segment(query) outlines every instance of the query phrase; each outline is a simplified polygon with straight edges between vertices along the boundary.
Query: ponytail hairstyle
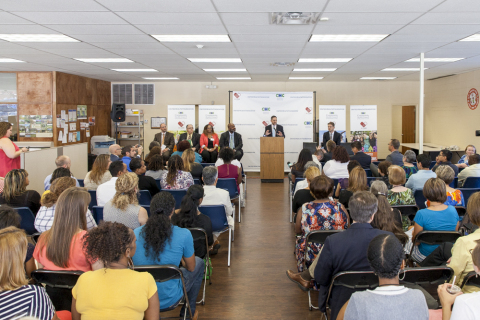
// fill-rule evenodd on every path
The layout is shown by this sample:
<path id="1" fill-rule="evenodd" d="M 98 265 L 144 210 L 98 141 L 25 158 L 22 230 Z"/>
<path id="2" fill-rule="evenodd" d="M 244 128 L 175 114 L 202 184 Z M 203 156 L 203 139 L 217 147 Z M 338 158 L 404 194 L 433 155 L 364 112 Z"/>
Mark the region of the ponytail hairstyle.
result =
<path id="1" fill-rule="evenodd" d="M 181 157 L 177 155 L 171 156 L 168 162 L 168 171 L 166 179 L 167 184 L 171 186 L 175 185 L 177 175 L 179 171 L 183 170 L 183 162 Z"/>
<path id="2" fill-rule="evenodd" d="M 187 191 L 187 194 L 183 198 L 181 202 L 180 211 L 176 214 L 172 216 L 172 223 L 177 226 L 183 228 L 188 228 L 193 227 L 194 221 L 197 214 L 199 204 L 204 195 L 204 188 L 200 185 L 191 185 Z"/>
<path id="3" fill-rule="evenodd" d="M 159 256 L 164 250 L 166 243 L 170 241 L 173 230 L 172 224 L 170 220 L 170 215 L 174 212 L 175 204 L 175 198 L 169 193 L 165 191 L 158 193 L 152 198 L 151 205 L 151 214 L 145 225 L 139 235 L 144 238 L 145 241 L 144 246 L 146 257 L 152 258 L 156 261 L 160 262 Z"/>
<path id="4" fill-rule="evenodd" d="M 53 206 L 57 201 L 62 192 L 71 187 L 75 187 L 76 186 L 76 182 L 74 178 L 68 177 L 62 177 L 54 180 L 50 188 L 50 192 L 45 195 L 42 199 L 41 201 L 41 205 L 46 207 L 48 208 Z"/>
<path id="5" fill-rule="evenodd" d="M 189 148 L 189 149 L 184 150 L 182 155 L 183 165 L 183 170 L 187 172 L 191 172 L 192 168 L 191 164 L 195 161 L 195 154 L 193 150 Z"/>
<path id="6" fill-rule="evenodd" d="M 138 186 L 138 175 L 132 172 L 130 172 L 121 175 L 116 181 L 115 186 L 116 192 L 112 200 L 113 206 L 121 210 L 125 210 L 130 204 L 138 204 L 137 192 Z"/>

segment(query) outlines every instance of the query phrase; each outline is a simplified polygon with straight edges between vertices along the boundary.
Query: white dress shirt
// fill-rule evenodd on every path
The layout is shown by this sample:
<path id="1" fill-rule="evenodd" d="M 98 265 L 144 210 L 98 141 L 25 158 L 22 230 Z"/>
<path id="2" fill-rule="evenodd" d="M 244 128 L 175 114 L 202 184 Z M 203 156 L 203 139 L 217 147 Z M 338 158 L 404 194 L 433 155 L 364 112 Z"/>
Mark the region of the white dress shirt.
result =
<path id="1" fill-rule="evenodd" d="M 35 218 L 34 225 L 37 231 L 42 233 L 48 230 L 52 227 L 54 218 L 55 208 L 55 203 L 52 207 L 48 207 L 42 206 L 39 210 Z M 97 226 L 97 225 L 89 209 L 87 209 L 86 215 L 87 225 L 87 229 L 89 230 Z"/>
<path id="2" fill-rule="evenodd" d="M 223 159 L 220 158 L 219 157 L 215 163 L 215 167 L 217 167 L 223 165 L 224 163 Z M 241 168 L 241 164 L 238 160 L 234 159 L 235 160 L 231 161 L 231 164 L 236 166 L 240 168 Z"/>
<path id="3" fill-rule="evenodd" d="M 112 179 L 107 182 L 102 184 L 98 186 L 96 193 L 97 201 L 97 206 L 101 206 L 101 207 L 105 206 L 105 204 L 113 198 L 116 192 L 115 185 L 116 181 L 119 177 L 112 177 Z"/>
<path id="4" fill-rule="evenodd" d="M 327 175 L 329 178 L 334 179 L 345 178 L 349 178 L 349 175 L 347 167 L 348 166 L 348 162 L 344 163 L 334 160 L 330 160 L 325 163 L 323 170 L 326 176 Z"/>
<path id="5" fill-rule="evenodd" d="M 463 184 L 466 178 L 471 177 L 480 177 L 480 164 L 473 164 L 463 169 L 458 175 L 459 186 L 463 186 Z"/>
<path id="6" fill-rule="evenodd" d="M 213 185 L 204 185 L 204 195 L 203 200 L 201 206 L 206 205 L 224 205 L 228 223 L 233 230 L 234 224 L 233 213 L 233 209 L 228 191 L 218 188 Z"/>

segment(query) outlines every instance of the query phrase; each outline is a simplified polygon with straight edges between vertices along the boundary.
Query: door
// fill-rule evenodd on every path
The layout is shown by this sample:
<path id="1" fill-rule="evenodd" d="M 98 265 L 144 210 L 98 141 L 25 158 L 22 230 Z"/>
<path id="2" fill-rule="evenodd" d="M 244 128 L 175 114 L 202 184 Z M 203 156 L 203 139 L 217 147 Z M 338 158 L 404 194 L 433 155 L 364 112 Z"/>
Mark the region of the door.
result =
<path id="1" fill-rule="evenodd" d="M 402 106 L 402 143 L 416 143 L 416 106 Z M 411 149 L 407 147 L 402 147 L 402 153 L 406 153 L 404 152 Z"/>

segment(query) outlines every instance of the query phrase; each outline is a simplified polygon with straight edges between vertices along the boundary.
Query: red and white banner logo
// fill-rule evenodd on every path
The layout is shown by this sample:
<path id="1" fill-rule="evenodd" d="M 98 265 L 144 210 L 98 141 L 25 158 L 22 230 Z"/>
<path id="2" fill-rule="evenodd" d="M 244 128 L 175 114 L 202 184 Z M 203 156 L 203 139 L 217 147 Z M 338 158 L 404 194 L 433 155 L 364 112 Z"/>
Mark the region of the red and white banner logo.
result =
<path id="1" fill-rule="evenodd" d="M 234 97 L 237 99 L 239 99 L 241 95 L 242 94 L 236 93 L 234 93 Z"/>
<path id="2" fill-rule="evenodd" d="M 474 88 L 472 88 L 468 93 L 467 97 L 467 101 L 468 105 L 471 110 L 475 110 L 478 106 L 479 102 L 479 95 L 478 91 Z"/>
<path id="3" fill-rule="evenodd" d="M 181 121 L 178 122 L 179 127 L 181 127 L 182 128 L 185 124 L 185 122 Z"/>

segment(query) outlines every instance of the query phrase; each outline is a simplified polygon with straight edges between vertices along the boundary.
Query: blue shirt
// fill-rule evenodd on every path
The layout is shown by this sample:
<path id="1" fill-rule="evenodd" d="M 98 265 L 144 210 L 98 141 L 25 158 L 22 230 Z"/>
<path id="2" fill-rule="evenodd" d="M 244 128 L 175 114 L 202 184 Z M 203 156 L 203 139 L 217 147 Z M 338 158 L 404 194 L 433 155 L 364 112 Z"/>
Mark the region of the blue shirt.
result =
<path id="1" fill-rule="evenodd" d="M 440 211 L 434 211 L 427 208 L 418 211 L 415 216 L 414 221 L 416 223 L 423 228 L 424 231 L 455 231 L 459 218 L 458 214 L 456 210 L 453 206 L 448 206 L 447 209 Z M 425 256 L 430 255 L 439 245 L 429 245 L 422 243 L 418 247 L 420 252 Z"/>
<path id="2" fill-rule="evenodd" d="M 44 181 L 44 185 L 45 191 L 48 190 L 50 190 L 51 185 L 50 181 L 52 177 L 52 174 L 51 174 L 47 176 Z M 75 177 L 71 177 L 74 178 L 76 181 L 76 187 L 80 187 L 80 185 L 78 181 Z"/>
<path id="3" fill-rule="evenodd" d="M 462 164 L 464 163 L 468 166 L 469 166 L 468 162 L 466 160 L 466 154 L 462 156 L 458 162 L 458 164 Z"/>
<path id="4" fill-rule="evenodd" d="M 437 177 L 436 173 L 430 170 L 420 170 L 416 173 L 411 175 L 405 185 L 405 187 L 412 189 L 414 191 L 419 189 L 423 189 L 424 185 L 428 179 Z"/>
<path id="5" fill-rule="evenodd" d="M 180 228 L 176 226 L 172 226 L 172 230 L 171 239 L 165 245 L 164 249 L 156 259 L 150 256 L 146 257 L 144 245 L 145 244 L 145 240 L 140 234 L 144 227 L 144 226 L 135 229 L 136 243 L 137 248 L 135 254 L 132 258 L 134 265 L 165 265 L 169 264 L 179 266 L 181 261 L 182 257 L 191 257 L 194 253 L 193 237 L 188 229 Z M 183 297 L 183 289 L 181 284 L 181 280 L 172 280 L 156 284 L 161 307 L 166 308 L 174 304 Z"/>
<path id="6" fill-rule="evenodd" d="M 201 163 L 202 161 L 202 159 L 201 155 L 196 152 L 195 153 L 195 162 L 197 163 Z M 176 151 L 172 153 L 171 156 L 176 155 L 180 156 L 181 158 L 183 154 L 183 150 L 182 152 L 178 151 Z"/>
<path id="7" fill-rule="evenodd" d="M 129 166 L 130 162 L 131 162 L 132 158 L 127 156 L 124 156 L 121 160 L 126 164 L 128 172 L 132 172 Z"/>

